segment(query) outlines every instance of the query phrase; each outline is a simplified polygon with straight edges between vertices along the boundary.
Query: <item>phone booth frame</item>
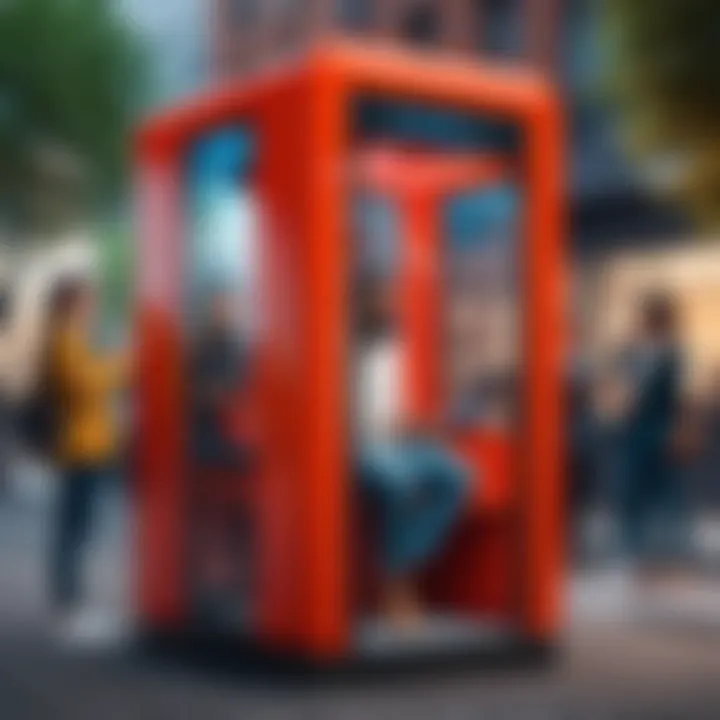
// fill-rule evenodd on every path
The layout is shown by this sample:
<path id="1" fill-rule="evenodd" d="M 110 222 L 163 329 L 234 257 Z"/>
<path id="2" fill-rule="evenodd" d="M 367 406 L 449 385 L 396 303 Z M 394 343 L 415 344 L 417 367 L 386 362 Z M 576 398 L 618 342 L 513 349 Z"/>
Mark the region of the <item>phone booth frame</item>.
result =
<path id="1" fill-rule="evenodd" d="M 520 506 L 521 594 L 515 616 L 522 635 L 533 644 L 554 643 L 562 625 L 563 540 L 562 493 L 562 334 L 564 290 L 562 125 L 559 104 L 549 83 L 529 71 L 477 66 L 446 56 L 429 57 L 394 48 L 336 41 L 318 47 L 302 59 L 250 79 L 225 86 L 148 121 L 139 131 L 136 147 L 139 253 L 136 329 L 140 356 L 137 383 L 138 439 L 135 461 L 137 537 L 137 604 L 141 621 L 151 629 L 182 630 L 190 621 L 186 583 L 188 500 L 184 452 L 187 442 L 182 336 L 182 156 L 194 139 L 207 130 L 234 122 L 252 126 L 259 143 L 257 186 L 263 209 L 263 312 L 268 336 L 259 351 L 256 399 L 262 416 L 261 451 L 266 459 L 254 498 L 259 534 L 255 637 L 265 646 L 317 659 L 343 658 L 352 652 L 351 535 L 353 524 L 348 477 L 349 461 L 347 370 L 349 361 L 347 305 L 351 252 L 345 238 L 351 202 L 342 173 L 350 163 L 349 107 L 358 93 L 369 92 L 507 119 L 522 128 L 525 187 L 523 333 L 526 369 L 523 391 L 522 501 Z"/>

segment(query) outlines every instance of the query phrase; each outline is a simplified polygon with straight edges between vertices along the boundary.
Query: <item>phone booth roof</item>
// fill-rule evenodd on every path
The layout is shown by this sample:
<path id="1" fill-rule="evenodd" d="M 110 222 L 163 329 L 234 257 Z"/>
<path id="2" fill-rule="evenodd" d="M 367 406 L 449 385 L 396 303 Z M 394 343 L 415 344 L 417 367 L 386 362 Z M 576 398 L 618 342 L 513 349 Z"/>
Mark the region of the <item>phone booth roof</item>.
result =
<path id="1" fill-rule="evenodd" d="M 141 154 L 173 144 L 186 142 L 190 137 L 230 118 L 260 102 L 263 96 L 284 85 L 302 78 L 320 78 L 345 91 L 364 88 L 379 93 L 387 93 L 416 100 L 427 100 L 435 104 L 476 110 L 525 123 L 533 116 L 545 115 L 553 122 L 559 122 L 559 105 L 554 86 L 544 75 L 517 63 L 476 63 L 445 53 L 418 53 L 391 44 L 333 40 L 319 45 L 300 57 L 278 62 L 250 76 L 222 84 L 149 118 L 141 125 L 137 134 L 138 149 Z"/>

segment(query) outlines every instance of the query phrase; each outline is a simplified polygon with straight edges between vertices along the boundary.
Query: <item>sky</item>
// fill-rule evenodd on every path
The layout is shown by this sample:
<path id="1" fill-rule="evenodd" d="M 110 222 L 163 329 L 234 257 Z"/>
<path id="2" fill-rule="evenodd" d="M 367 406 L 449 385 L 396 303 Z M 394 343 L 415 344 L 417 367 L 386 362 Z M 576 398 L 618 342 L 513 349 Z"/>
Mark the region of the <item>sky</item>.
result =
<path id="1" fill-rule="evenodd" d="M 151 83 L 154 91 L 151 98 L 152 104 L 161 104 L 194 90 L 201 84 L 207 73 L 208 23 L 208 12 L 209 0 L 117 0 L 122 12 L 126 13 L 145 40 L 151 57 L 152 78 Z"/>

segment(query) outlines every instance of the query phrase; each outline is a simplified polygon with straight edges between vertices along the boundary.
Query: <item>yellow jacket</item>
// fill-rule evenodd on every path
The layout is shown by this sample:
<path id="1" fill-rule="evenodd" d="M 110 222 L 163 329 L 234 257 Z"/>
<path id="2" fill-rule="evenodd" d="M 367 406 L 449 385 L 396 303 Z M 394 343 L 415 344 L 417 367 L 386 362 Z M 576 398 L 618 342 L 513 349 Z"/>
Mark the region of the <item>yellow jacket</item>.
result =
<path id="1" fill-rule="evenodd" d="M 113 356 L 100 356 L 91 349 L 87 339 L 79 329 L 68 325 L 56 330 L 51 337 L 48 361 L 48 370 L 50 385 L 57 410 L 55 422 L 55 447 L 57 459 L 61 464 L 69 465 L 86 464 L 100 464 L 110 460 L 117 451 L 118 439 L 113 413 L 112 395 L 122 384 L 126 375 L 124 358 Z"/>

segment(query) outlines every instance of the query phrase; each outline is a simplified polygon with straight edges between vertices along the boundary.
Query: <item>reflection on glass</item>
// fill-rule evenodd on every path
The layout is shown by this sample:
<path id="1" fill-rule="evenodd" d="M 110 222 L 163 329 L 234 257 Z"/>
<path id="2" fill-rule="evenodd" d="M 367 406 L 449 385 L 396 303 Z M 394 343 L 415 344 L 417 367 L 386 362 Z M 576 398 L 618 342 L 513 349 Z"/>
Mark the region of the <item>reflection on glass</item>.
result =
<path id="1" fill-rule="evenodd" d="M 219 292 L 232 290 L 237 297 L 236 320 L 247 331 L 255 322 L 249 311 L 257 305 L 254 276 L 258 261 L 257 237 L 258 227 L 258 205 L 252 185 L 253 143 L 247 132 L 235 129 L 228 129 L 213 133 L 196 144 L 190 158 L 188 184 L 190 214 L 189 243 L 186 266 L 188 275 L 188 321 L 195 323 L 211 297 Z"/>
<path id="2" fill-rule="evenodd" d="M 445 327 L 448 351 L 445 372 L 450 415 L 456 421 L 467 423 L 479 422 L 506 426 L 512 419 L 515 403 L 515 388 L 520 357 L 518 325 L 517 248 L 517 194 L 509 185 L 481 188 L 452 198 L 447 202 L 445 212 L 446 242 L 446 266 Z"/>
<path id="3" fill-rule="evenodd" d="M 185 343 L 189 412 L 188 466 L 190 470 L 193 516 L 190 580 L 194 611 L 214 623 L 246 624 L 250 620 L 252 524 L 247 505 L 228 492 L 236 484 L 246 482 L 254 450 L 247 434 L 247 401 L 254 333 L 258 323 L 257 287 L 258 275 L 258 211 L 252 179 L 254 147 L 248 133 L 240 129 L 225 129 L 211 133 L 196 143 L 188 159 L 186 179 L 189 212 L 185 259 Z"/>

